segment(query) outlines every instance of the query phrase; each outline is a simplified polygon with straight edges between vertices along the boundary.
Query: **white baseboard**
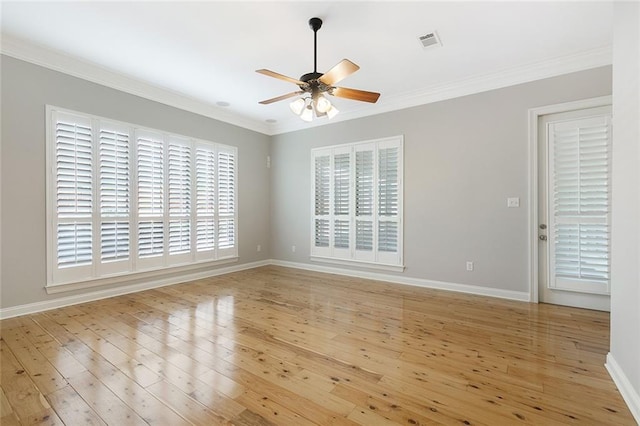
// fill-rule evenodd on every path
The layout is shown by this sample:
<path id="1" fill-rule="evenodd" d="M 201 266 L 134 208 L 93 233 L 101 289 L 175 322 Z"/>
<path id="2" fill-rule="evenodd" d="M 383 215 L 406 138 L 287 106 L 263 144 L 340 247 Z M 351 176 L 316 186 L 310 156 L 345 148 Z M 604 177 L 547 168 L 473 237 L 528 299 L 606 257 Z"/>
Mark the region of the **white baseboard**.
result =
<path id="1" fill-rule="evenodd" d="M 470 294 L 520 301 L 530 302 L 530 295 L 528 291 L 515 291 L 447 282 L 438 281 L 395 275 L 384 274 L 375 272 L 355 270 L 312 264 L 284 261 L 273 259 L 269 262 L 273 265 L 326 273 L 391 282 L 427 288 L 445 290 Z"/>
<path id="2" fill-rule="evenodd" d="M 271 261 L 266 260 L 241 264 L 194 273 L 177 276 L 169 278 L 152 280 L 147 282 L 137 284 L 127 285 L 110 289 L 94 291 L 78 295 L 70 296 L 39 302 L 21 305 L 0 309 L 0 319 L 5 319 L 23 315 L 45 311 L 58 308 L 112 297 L 141 291 L 181 283 L 187 281 L 211 277 L 269 265 Z"/>
<path id="3" fill-rule="evenodd" d="M 635 419 L 640 426 L 640 393 L 634 388 L 626 375 L 611 353 L 608 353 L 607 356 L 605 366 Z"/>

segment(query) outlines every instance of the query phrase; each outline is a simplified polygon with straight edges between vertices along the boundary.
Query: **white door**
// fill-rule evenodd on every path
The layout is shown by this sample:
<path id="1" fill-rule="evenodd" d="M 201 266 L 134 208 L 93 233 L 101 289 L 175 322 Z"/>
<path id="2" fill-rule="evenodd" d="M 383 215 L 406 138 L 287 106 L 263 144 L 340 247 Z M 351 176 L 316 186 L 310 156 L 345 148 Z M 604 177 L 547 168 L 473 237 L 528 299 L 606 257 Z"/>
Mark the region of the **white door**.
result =
<path id="1" fill-rule="evenodd" d="M 611 106 L 606 106 L 575 111 L 540 116 L 538 123 L 538 179 L 538 192 L 539 302 L 610 311 L 610 266 Z"/>

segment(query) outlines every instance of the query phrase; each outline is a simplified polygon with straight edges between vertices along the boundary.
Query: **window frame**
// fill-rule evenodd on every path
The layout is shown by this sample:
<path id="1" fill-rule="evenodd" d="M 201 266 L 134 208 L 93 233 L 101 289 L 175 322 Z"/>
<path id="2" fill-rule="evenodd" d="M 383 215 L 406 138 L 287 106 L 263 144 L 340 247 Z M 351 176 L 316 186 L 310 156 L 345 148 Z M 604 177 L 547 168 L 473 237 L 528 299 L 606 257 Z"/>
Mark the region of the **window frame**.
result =
<path id="1" fill-rule="evenodd" d="M 154 276 L 169 269 L 173 272 L 193 270 L 208 266 L 236 262 L 238 258 L 238 151 L 237 147 L 163 131 L 46 104 L 45 110 L 46 118 L 46 240 L 47 273 L 46 288 L 49 293 L 127 281 L 147 276 Z M 58 114 L 75 117 L 91 125 L 91 152 L 92 196 L 90 217 L 92 241 L 91 260 L 89 264 L 64 268 L 58 267 L 58 243 L 57 224 L 60 220 L 57 205 L 57 147 L 56 130 Z M 121 220 L 129 223 L 129 255 L 125 260 L 106 261 L 102 260 L 102 226 L 106 219 L 112 221 L 118 216 L 103 213 L 101 198 L 101 132 L 106 129 L 128 133 L 128 214 Z M 138 142 L 138 137 L 143 136 L 161 137 L 163 152 L 163 209 L 162 218 L 154 216 L 150 218 L 163 221 L 163 253 L 157 257 L 147 258 L 140 257 L 138 252 L 139 224 L 144 218 L 138 210 Z M 169 223 L 177 218 L 169 214 L 169 146 L 178 143 L 188 147 L 190 163 L 190 212 L 186 215 L 190 228 L 190 245 L 188 253 L 169 255 Z M 198 214 L 196 210 L 197 197 L 196 178 L 197 171 L 195 162 L 197 150 L 203 148 L 215 158 L 214 200 L 215 204 L 215 249 L 205 251 L 198 251 L 196 240 Z M 233 247 L 218 249 L 218 157 L 220 153 L 230 154 L 234 163 L 231 212 L 230 216 L 232 224 Z"/>
<path id="2" fill-rule="evenodd" d="M 402 135 L 391 137 L 313 148 L 310 157 L 310 217 L 310 259 L 314 261 L 389 271 L 400 272 L 404 271 L 403 238 L 404 210 L 403 205 L 404 163 L 404 139 Z M 370 222 L 373 229 L 372 247 L 370 251 L 356 249 L 356 224 L 358 220 L 356 213 L 356 166 L 357 152 L 372 151 L 373 185 L 372 215 L 359 220 Z M 334 202 L 335 182 L 335 156 L 349 153 L 349 245 L 348 249 L 334 247 L 335 243 L 335 221 L 338 216 L 344 219 L 343 215 L 336 215 Z M 393 218 L 382 218 L 379 214 L 379 152 L 387 148 L 398 148 L 398 167 L 397 171 L 398 187 L 398 215 Z M 316 158 L 329 157 L 328 215 L 316 215 Z M 380 222 L 397 222 L 397 253 L 385 253 L 378 250 L 378 229 Z M 316 220 L 328 220 L 329 243 L 327 247 L 316 247 Z"/>

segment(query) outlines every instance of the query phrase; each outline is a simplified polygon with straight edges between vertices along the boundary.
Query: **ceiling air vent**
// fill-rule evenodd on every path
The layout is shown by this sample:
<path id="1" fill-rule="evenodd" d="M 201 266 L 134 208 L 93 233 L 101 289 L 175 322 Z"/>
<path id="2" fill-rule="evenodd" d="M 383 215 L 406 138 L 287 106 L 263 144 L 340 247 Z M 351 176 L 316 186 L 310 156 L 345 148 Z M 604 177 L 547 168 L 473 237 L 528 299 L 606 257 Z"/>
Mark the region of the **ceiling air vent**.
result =
<path id="1" fill-rule="evenodd" d="M 428 48 L 436 46 L 442 46 L 442 45 L 438 36 L 436 32 L 434 31 L 418 37 L 419 40 L 424 48 Z"/>

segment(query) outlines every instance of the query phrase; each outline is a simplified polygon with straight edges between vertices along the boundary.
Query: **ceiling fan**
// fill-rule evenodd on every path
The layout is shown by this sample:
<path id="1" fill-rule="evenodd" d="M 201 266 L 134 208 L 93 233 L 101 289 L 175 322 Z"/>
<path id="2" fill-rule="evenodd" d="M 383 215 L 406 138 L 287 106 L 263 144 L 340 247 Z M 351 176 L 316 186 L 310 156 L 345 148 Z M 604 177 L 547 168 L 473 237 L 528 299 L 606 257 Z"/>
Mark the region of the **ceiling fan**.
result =
<path id="1" fill-rule="evenodd" d="M 255 70 L 259 73 L 296 84 L 300 90 L 259 102 L 264 105 L 273 103 L 300 95 L 303 96 L 290 104 L 290 108 L 305 121 L 312 121 L 314 111 L 317 117 L 326 116 L 332 118 L 338 111 L 324 95 L 326 94 L 347 99 L 374 103 L 379 99 L 380 93 L 333 86 L 337 83 L 358 70 L 359 66 L 348 60 L 344 59 L 324 74 L 317 72 L 317 31 L 322 27 L 322 19 L 314 17 L 309 20 L 309 25 L 314 33 L 314 71 L 303 75 L 298 80 L 266 69 Z"/>

